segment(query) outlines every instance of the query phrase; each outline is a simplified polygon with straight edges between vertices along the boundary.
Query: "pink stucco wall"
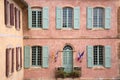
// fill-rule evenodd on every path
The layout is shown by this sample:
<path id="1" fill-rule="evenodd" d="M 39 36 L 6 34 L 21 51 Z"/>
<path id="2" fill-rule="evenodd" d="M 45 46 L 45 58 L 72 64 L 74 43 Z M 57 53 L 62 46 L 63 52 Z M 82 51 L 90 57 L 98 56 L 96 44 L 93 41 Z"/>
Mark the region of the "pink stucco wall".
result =
<path id="1" fill-rule="evenodd" d="M 62 51 L 65 45 L 68 44 L 72 46 L 75 52 L 73 54 L 73 65 L 82 67 L 82 77 L 80 78 L 113 78 L 118 76 L 118 65 L 117 60 L 118 62 L 117 55 L 117 51 L 118 41 L 115 37 L 117 36 L 117 10 L 118 6 L 115 4 L 119 1 L 115 0 L 116 1 L 110 0 L 98 0 L 100 1 L 92 0 L 26 0 L 31 7 L 35 7 L 34 6 L 38 7 L 42 7 L 46 6 L 49 7 L 49 28 L 48 30 L 36 29 L 31 29 L 31 30 L 27 28 L 29 26 L 25 23 L 27 23 L 27 13 L 26 15 L 25 13 L 26 17 L 24 17 L 24 28 L 23 27 L 24 36 L 31 37 L 28 39 L 24 39 L 24 46 L 27 45 L 31 46 L 36 45 L 45 46 L 45 45 L 49 46 L 49 51 L 50 49 L 49 55 L 50 53 L 49 60 L 49 68 L 46 69 L 42 68 L 35 68 L 25 69 L 24 72 L 24 77 L 27 79 L 32 78 L 38 79 L 42 77 L 43 78 L 54 78 L 54 73 L 55 67 L 62 66 L 62 52 L 59 53 L 58 61 L 55 64 L 54 62 L 52 58 L 51 58 L 53 53 L 55 54 L 58 50 Z M 112 49 L 112 59 L 111 57 L 112 62 L 112 66 L 110 69 L 102 68 L 103 69 L 95 68 L 87 68 L 87 54 L 86 47 L 89 45 L 110 45 Z M 110 7 L 112 8 L 111 19 L 111 29 L 109 30 L 103 30 L 105 29 L 99 30 L 87 30 L 86 26 L 87 22 L 86 21 L 87 17 L 86 16 L 87 12 L 86 10 L 88 6 L 93 7 Z M 80 28 L 79 30 L 67 29 L 56 30 L 55 16 L 56 12 L 56 8 L 57 6 L 66 7 L 66 6 L 73 7 L 79 6 L 80 8 Z M 83 52 L 81 51 L 85 51 L 85 52 L 82 63 L 77 62 L 77 59 L 76 61 L 78 51 Z M 27 12 L 27 11 L 28 10 L 24 11 Z"/>

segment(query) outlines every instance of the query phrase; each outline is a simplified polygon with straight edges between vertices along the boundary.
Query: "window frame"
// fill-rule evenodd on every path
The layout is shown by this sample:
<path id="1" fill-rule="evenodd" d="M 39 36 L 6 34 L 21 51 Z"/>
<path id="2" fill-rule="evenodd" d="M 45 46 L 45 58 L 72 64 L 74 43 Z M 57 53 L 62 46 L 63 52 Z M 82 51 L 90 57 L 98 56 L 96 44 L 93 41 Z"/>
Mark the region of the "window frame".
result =
<path id="1" fill-rule="evenodd" d="M 6 48 L 6 77 L 9 77 L 13 74 L 14 70 L 14 55 L 13 57 L 14 53 L 14 48 Z"/>
<path id="2" fill-rule="evenodd" d="M 42 57 L 42 46 L 32 46 L 31 47 L 31 55 L 30 62 L 32 67 L 42 67 L 42 60 L 43 62 Z M 32 54 L 33 48 L 34 47 L 35 47 L 36 50 L 36 47 L 37 47 L 37 51 L 38 49 L 38 47 L 39 47 L 39 50 L 41 48 L 40 54 L 41 56 L 39 61 L 38 60 L 38 53 L 36 51 L 35 54 L 37 54 L 36 58 L 37 57 L 36 59 L 35 57 L 35 64 L 34 66 L 32 61 L 34 61 L 32 59 L 33 55 L 32 57 L 33 52 Z M 41 64 L 40 65 L 37 63 L 40 61 Z"/>
<path id="3" fill-rule="evenodd" d="M 92 15 L 93 20 L 92 24 L 93 24 L 93 28 L 94 29 L 104 29 L 105 27 L 105 12 L 105 8 L 101 7 L 94 7 L 93 10 L 93 17 Z M 100 9 L 102 9 L 102 12 L 103 14 L 104 13 L 103 15 L 102 13 L 102 19 L 103 20 L 101 24 L 100 23 L 99 19 L 100 20 L 99 16 L 101 16 L 100 12 L 99 14 Z M 97 14 L 94 13 L 95 8 L 97 10 Z M 96 19 L 97 21 L 94 20 L 95 18 L 94 14 L 95 15 L 96 15 L 97 18 Z M 94 26 L 94 25 L 98 25 L 96 26 Z M 96 24 L 95 23 L 96 21 Z M 101 25 L 103 26 L 100 26 Z"/>
<path id="4" fill-rule="evenodd" d="M 42 24 L 43 21 L 42 16 L 43 18 L 43 11 L 42 10 L 44 9 L 40 8 L 33 8 L 31 9 L 32 13 L 31 12 L 32 16 L 32 28 L 36 28 L 34 29 L 39 28 L 43 28 L 43 22 Z M 34 23 L 35 27 L 33 27 L 33 12 L 34 10 L 36 14 L 35 17 L 36 17 L 35 20 L 35 25 Z M 38 13 L 41 12 L 40 19 L 38 19 Z M 41 24 L 38 24 L 38 20 L 39 22 L 41 19 L 41 23 L 40 21 Z M 42 26 L 37 26 L 40 25 Z"/>
<path id="5" fill-rule="evenodd" d="M 62 24 L 62 28 L 69 29 L 75 28 L 74 27 L 74 9 L 71 7 L 63 7 L 62 10 L 62 20 L 63 18 Z M 69 15 L 72 19 L 71 24 L 71 26 L 68 26 L 68 23 L 70 23 L 69 20 Z M 67 26 L 65 28 L 64 23 L 65 25 L 64 18 L 66 16 L 65 20 L 66 18 L 66 22 Z M 67 11 L 67 13 L 68 14 L 64 15 L 64 9 L 68 10 Z M 73 11 L 72 12 L 72 15 L 69 14 L 69 10 Z"/>
<path id="6" fill-rule="evenodd" d="M 93 46 L 93 66 L 105 66 L 105 47 L 101 45 L 97 45 Z M 98 51 L 100 51 L 100 47 L 102 47 L 103 53 L 102 51 L 103 56 L 102 54 L 103 58 L 102 56 L 103 60 L 103 64 L 100 65 L 100 61 L 99 60 L 100 56 L 100 52 Z M 95 62 L 95 54 L 97 54 L 97 60 L 96 64 L 95 64 L 94 60 Z M 95 47 L 97 47 L 97 53 L 95 53 Z"/>

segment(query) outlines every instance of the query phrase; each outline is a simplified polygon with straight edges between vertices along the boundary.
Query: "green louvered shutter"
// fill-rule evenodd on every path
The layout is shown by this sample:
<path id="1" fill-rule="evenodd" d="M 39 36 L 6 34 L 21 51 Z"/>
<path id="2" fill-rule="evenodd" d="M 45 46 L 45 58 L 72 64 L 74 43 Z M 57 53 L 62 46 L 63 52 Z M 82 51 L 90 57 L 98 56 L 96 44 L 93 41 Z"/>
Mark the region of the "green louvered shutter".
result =
<path id="1" fill-rule="evenodd" d="M 74 29 L 79 29 L 80 27 L 80 8 L 79 7 L 75 7 L 74 10 Z"/>
<path id="2" fill-rule="evenodd" d="M 111 9 L 112 8 L 108 7 L 106 8 L 105 9 L 105 29 L 110 29 L 111 27 Z"/>
<path id="3" fill-rule="evenodd" d="M 109 46 L 105 46 L 105 66 L 106 68 L 110 68 L 111 66 L 111 47 Z"/>
<path id="4" fill-rule="evenodd" d="M 87 29 L 92 29 L 93 25 L 93 8 L 92 7 L 88 7 L 87 10 Z"/>
<path id="5" fill-rule="evenodd" d="M 62 9 L 61 7 L 57 7 L 56 10 L 56 29 L 61 29 L 62 27 L 62 16 L 63 18 L 62 14 L 63 16 L 62 12 L 63 14 Z"/>
<path id="6" fill-rule="evenodd" d="M 88 67 L 93 67 L 93 46 L 87 46 L 87 51 L 88 63 Z"/>
<path id="7" fill-rule="evenodd" d="M 43 17 L 42 15 L 43 21 L 43 29 L 48 29 L 49 25 L 49 8 L 47 7 L 43 7 Z"/>
<path id="8" fill-rule="evenodd" d="M 49 64 L 49 50 L 48 46 L 43 46 L 42 49 L 42 67 L 47 68 L 48 68 Z"/>
<path id="9" fill-rule="evenodd" d="M 24 49 L 24 68 L 29 68 L 30 66 L 30 46 L 25 46 Z"/>
<path id="10" fill-rule="evenodd" d="M 28 8 L 28 27 L 29 29 L 32 28 L 32 11 L 30 5 Z"/>

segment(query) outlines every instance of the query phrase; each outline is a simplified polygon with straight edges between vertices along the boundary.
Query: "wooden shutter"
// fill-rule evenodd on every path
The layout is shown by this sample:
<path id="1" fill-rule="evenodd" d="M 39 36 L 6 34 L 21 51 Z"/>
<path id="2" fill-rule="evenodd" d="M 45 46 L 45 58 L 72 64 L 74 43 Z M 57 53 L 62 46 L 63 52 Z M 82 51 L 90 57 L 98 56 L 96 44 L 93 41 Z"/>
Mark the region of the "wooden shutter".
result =
<path id="1" fill-rule="evenodd" d="M 42 49 L 42 65 L 44 68 L 48 68 L 49 64 L 49 59 L 48 61 L 49 57 L 49 50 L 48 46 L 43 46 Z"/>
<path id="2" fill-rule="evenodd" d="M 16 70 L 20 69 L 19 68 L 18 59 L 19 59 L 18 56 L 18 46 L 16 49 Z"/>
<path id="3" fill-rule="evenodd" d="M 14 48 L 12 48 L 12 72 L 14 72 Z"/>
<path id="4" fill-rule="evenodd" d="M 88 62 L 88 67 L 93 67 L 93 46 L 87 46 L 87 54 L 88 59 L 87 62 L 88 60 L 87 64 Z"/>
<path id="5" fill-rule="evenodd" d="M 105 29 L 110 29 L 111 27 L 111 9 L 112 8 L 108 7 L 106 8 L 105 9 Z"/>
<path id="6" fill-rule="evenodd" d="M 9 62 L 9 49 L 6 49 L 6 77 L 10 76 L 9 75 L 9 70 L 10 72 L 9 67 L 10 67 Z"/>
<path id="7" fill-rule="evenodd" d="M 74 10 L 74 29 L 79 29 L 80 27 L 80 8 L 79 7 L 75 7 Z"/>
<path id="8" fill-rule="evenodd" d="M 12 2 L 10 5 L 10 25 L 12 25 L 13 27 L 14 23 L 14 4 Z"/>
<path id="9" fill-rule="evenodd" d="M 20 47 L 20 66 L 22 69 L 22 47 Z"/>
<path id="10" fill-rule="evenodd" d="M 30 66 L 30 46 L 25 46 L 24 49 L 24 68 L 29 68 Z"/>
<path id="11" fill-rule="evenodd" d="M 32 28 L 32 11 L 30 6 L 28 6 L 28 27 L 29 29 Z"/>
<path id="12" fill-rule="evenodd" d="M 43 29 L 48 29 L 49 25 L 49 8 L 47 7 L 43 7 L 43 14 L 42 18 L 43 22 L 42 20 L 43 24 Z"/>
<path id="13" fill-rule="evenodd" d="M 106 68 L 110 68 L 111 66 L 111 47 L 109 46 L 105 46 L 105 66 Z"/>
<path id="14" fill-rule="evenodd" d="M 62 20 L 62 16 L 63 18 L 62 14 L 63 16 L 62 12 L 63 14 L 62 9 L 61 7 L 57 7 L 56 10 L 56 29 L 61 29 L 62 27 L 62 22 L 63 24 Z"/>
<path id="15" fill-rule="evenodd" d="M 92 7 L 88 7 L 87 10 L 87 29 L 92 29 L 93 25 L 93 8 Z"/>
<path id="16" fill-rule="evenodd" d="M 4 0 L 4 15 L 5 25 L 7 25 L 7 15 L 8 17 L 7 12 L 7 0 Z"/>
<path id="17" fill-rule="evenodd" d="M 15 6 L 15 27 L 17 30 L 17 8 Z"/>

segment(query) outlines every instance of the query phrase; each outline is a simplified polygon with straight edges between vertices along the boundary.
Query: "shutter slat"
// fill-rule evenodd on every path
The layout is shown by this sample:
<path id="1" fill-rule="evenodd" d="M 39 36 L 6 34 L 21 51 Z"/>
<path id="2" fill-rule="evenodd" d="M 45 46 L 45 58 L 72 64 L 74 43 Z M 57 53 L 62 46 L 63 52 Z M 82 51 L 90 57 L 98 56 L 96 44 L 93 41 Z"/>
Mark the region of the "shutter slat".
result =
<path id="1" fill-rule="evenodd" d="M 32 28 L 32 10 L 30 6 L 28 6 L 28 27 L 29 29 Z"/>
<path id="2" fill-rule="evenodd" d="M 12 50 L 12 72 L 14 72 L 14 47 Z"/>
<path id="3" fill-rule="evenodd" d="M 14 4 L 12 2 L 10 5 L 10 25 L 12 25 L 13 27 L 14 23 Z"/>
<path id="4" fill-rule="evenodd" d="M 25 46 L 24 49 L 24 68 L 29 68 L 30 66 L 30 46 Z"/>
<path id="5" fill-rule="evenodd" d="M 16 49 L 16 70 L 18 70 L 19 65 L 18 62 L 18 58 L 19 60 L 18 55 L 18 46 Z"/>
<path id="6" fill-rule="evenodd" d="M 4 0 L 4 13 L 5 25 L 7 25 L 7 15 L 8 17 L 7 12 L 7 0 Z"/>
<path id="7" fill-rule="evenodd" d="M 109 46 L 105 46 L 105 66 L 106 68 L 110 68 L 111 66 L 111 47 Z"/>
<path id="8" fill-rule="evenodd" d="M 87 54 L 88 60 L 88 67 L 93 67 L 93 46 L 87 46 L 87 52 L 88 56 Z"/>
<path id="9" fill-rule="evenodd" d="M 80 27 L 80 8 L 79 7 L 75 7 L 74 10 L 74 29 L 79 29 Z"/>
<path id="10" fill-rule="evenodd" d="M 61 7 L 57 7 L 56 10 L 56 29 L 61 29 L 62 27 L 62 16 L 63 18 L 62 14 L 63 16 L 62 12 L 62 8 Z"/>
<path id="11" fill-rule="evenodd" d="M 43 17 L 42 21 L 43 19 L 42 23 L 43 21 L 43 29 L 48 29 L 49 25 L 49 8 L 47 7 L 43 7 L 43 14 L 42 19 Z"/>
<path id="12" fill-rule="evenodd" d="M 43 46 L 42 49 L 42 65 L 44 68 L 48 68 L 49 64 L 49 59 L 48 61 L 49 57 L 49 50 L 48 46 Z"/>
<path id="13" fill-rule="evenodd" d="M 20 66 L 22 69 L 22 47 L 20 47 Z"/>
<path id="14" fill-rule="evenodd" d="M 110 29 L 111 27 L 111 9 L 112 8 L 108 7 L 106 8 L 105 9 L 105 29 Z"/>
<path id="15" fill-rule="evenodd" d="M 92 29 L 93 25 L 92 21 L 93 23 L 93 21 L 92 17 L 93 19 L 93 8 L 92 7 L 88 7 L 87 10 L 87 29 Z"/>
<path id="16" fill-rule="evenodd" d="M 6 77 L 10 76 L 9 75 L 9 66 L 10 68 L 9 63 L 9 49 L 6 49 Z"/>
<path id="17" fill-rule="evenodd" d="M 15 27 L 17 30 L 17 8 L 15 6 Z"/>

